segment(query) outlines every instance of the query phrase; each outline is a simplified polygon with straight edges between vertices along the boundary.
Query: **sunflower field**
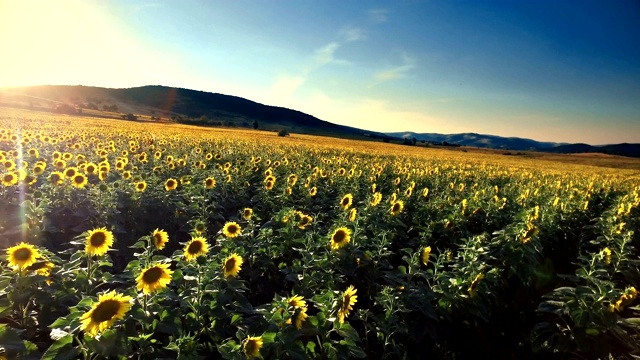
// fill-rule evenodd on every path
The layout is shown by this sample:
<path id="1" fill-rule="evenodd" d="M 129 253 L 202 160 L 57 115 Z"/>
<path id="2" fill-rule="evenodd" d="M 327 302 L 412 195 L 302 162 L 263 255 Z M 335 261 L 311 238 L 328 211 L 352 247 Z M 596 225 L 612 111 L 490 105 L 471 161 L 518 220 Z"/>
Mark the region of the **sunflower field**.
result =
<path id="1" fill-rule="evenodd" d="M 640 187 L 638 171 L 578 166 L 511 157 L 298 135 L 282 138 L 275 133 L 99 119 L 0 109 L 0 359 L 186 359 L 213 358 L 334 359 L 363 358 L 399 359 L 492 357 L 497 358 L 632 358 L 640 355 Z"/>

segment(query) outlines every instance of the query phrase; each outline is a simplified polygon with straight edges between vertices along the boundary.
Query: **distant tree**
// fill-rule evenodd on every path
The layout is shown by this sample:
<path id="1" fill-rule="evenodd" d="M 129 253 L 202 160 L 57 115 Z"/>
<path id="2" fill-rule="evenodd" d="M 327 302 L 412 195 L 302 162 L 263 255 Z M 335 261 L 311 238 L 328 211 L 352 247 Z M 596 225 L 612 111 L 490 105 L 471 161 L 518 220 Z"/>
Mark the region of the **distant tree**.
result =
<path id="1" fill-rule="evenodd" d="M 257 121 L 258 120 L 254 120 L 253 124 L 253 128 L 256 129 L 258 129 L 259 125 Z"/>
<path id="2" fill-rule="evenodd" d="M 407 138 L 404 138 L 403 143 L 401 144 L 406 145 L 413 145 L 412 141 Z"/>
<path id="3" fill-rule="evenodd" d="M 137 116 L 131 113 L 128 113 L 126 116 L 127 119 L 130 120 L 137 120 L 138 118 Z"/>
<path id="4" fill-rule="evenodd" d="M 286 129 L 283 129 L 278 132 L 278 136 L 283 137 L 289 136 L 290 135 Z"/>
<path id="5" fill-rule="evenodd" d="M 416 145 L 417 140 L 414 136 L 411 141 L 412 141 L 412 145 Z"/>
<path id="6" fill-rule="evenodd" d="M 384 137 L 383 140 L 384 143 L 389 143 L 390 141 L 391 140 L 387 137 Z"/>

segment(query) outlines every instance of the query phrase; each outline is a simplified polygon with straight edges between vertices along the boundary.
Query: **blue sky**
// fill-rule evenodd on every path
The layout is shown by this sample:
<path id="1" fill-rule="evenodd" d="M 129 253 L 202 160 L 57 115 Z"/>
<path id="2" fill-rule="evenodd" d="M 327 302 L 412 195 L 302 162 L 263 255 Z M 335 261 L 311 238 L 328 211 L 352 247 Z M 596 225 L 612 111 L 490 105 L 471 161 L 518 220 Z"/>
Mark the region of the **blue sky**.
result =
<path id="1" fill-rule="evenodd" d="M 409 0 L 387 1 L 241 1 L 22 1 L 0 0 L 0 46 L 5 64 L 0 67 L 0 86 L 63 84 L 114 87 L 168 85 L 240 96 L 262 103 L 296 109 L 328 121 L 372 130 L 452 133 L 469 132 L 532 138 L 537 140 L 599 144 L 640 141 L 640 2 L 629 0 L 605 1 L 427 1 Z"/>

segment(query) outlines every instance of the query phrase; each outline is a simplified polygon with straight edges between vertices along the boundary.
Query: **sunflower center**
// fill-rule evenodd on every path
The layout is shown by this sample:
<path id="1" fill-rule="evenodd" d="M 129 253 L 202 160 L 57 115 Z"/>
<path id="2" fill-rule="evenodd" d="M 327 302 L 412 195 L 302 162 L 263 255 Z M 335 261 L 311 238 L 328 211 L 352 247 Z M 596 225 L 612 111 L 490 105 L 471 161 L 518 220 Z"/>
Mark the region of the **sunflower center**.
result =
<path id="1" fill-rule="evenodd" d="M 73 169 L 68 169 L 65 174 L 67 177 L 71 177 L 75 175 L 75 170 Z"/>
<path id="2" fill-rule="evenodd" d="M 238 230 L 238 228 L 234 225 L 230 225 L 227 230 L 230 234 L 235 234 Z"/>
<path id="3" fill-rule="evenodd" d="M 82 175 L 77 175 L 76 177 L 75 175 L 74 182 L 77 184 L 82 184 L 84 181 L 84 176 Z"/>
<path id="4" fill-rule="evenodd" d="M 105 300 L 98 305 L 93 312 L 91 317 L 93 321 L 99 323 L 110 320 L 117 314 L 120 309 L 121 305 L 119 301 L 115 300 Z"/>
<path id="5" fill-rule="evenodd" d="M 30 249 L 26 248 L 21 248 L 16 251 L 13 255 L 14 258 L 19 261 L 26 261 L 30 259 L 32 255 L 32 251 Z"/>
<path id="6" fill-rule="evenodd" d="M 137 186 L 138 189 L 144 189 L 145 185 L 144 183 L 138 183 Z"/>
<path id="7" fill-rule="evenodd" d="M 105 243 L 106 239 L 106 235 L 102 232 L 96 232 L 91 236 L 90 241 L 91 245 L 95 247 L 99 247 L 103 245 Z"/>
<path id="8" fill-rule="evenodd" d="M 337 243 L 339 243 L 345 240 L 346 236 L 346 233 L 342 230 L 338 230 L 334 235 L 333 240 Z"/>
<path id="9" fill-rule="evenodd" d="M 148 284 L 152 284 L 156 282 L 162 277 L 163 273 L 164 273 L 162 268 L 157 267 L 153 267 L 144 272 L 142 279 L 143 281 L 144 282 Z"/>
<path id="10" fill-rule="evenodd" d="M 399 203 L 395 203 L 392 208 L 393 213 L 394 212 L 398 212 L 400 210 L 400 206 Z"/>
<path id="11" fill-rule="evenodd" d="M 348 198 L 344 198 L 342 201 L 342 205 L 345 206 L 349 204 L 349 200 Z"/>
<path id="12" fill-rule="evenodd" d="M 252 354 L 257 351 L 257 343 L 255 340 L 251 339 L 246 342 L 245 348 L 245 352 L 248 354 Z"/>
<path id="13" fill-rule="evenodd" d="M 199 241 L 193 241 L 189 246 L 187 250 L 189 254 L 196 254 L 200 252 L 202 248 L 203 244 Z"/>
<path id="14" fill-rule="evenodd" d="M 229 258 L 225 263 L 225 271 L 227 272 L 231 272 L 235 267 L 236 262 L 235 258 Z"/>
<path id="15" fill-rule="evenodd" d="M 157 233 L 153 235 L 153 237 L 155 241 L 156 244 L 162 243 L 162 238 L 161 234 Z"/>
<path id="16" fill-rule="evenodd" d="M 13 180 L 13 175 L 11 174 L 6 174 L 4 177 L 4 181 L 7 182 L 12 182 Z"/>

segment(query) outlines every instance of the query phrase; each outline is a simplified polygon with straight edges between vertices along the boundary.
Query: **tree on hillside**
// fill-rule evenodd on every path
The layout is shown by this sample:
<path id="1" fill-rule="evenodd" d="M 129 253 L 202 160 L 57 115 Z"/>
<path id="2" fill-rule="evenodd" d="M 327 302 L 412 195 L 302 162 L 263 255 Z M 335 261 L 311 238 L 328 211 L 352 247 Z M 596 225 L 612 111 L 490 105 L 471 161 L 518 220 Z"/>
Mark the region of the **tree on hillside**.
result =
<path id="1" fill-rule="evenodd" d="M 253 124 L 253 128 L 256 129 L 258 129 L 259 125 L 257 121 L 258 120 L 254 120 Z"/>

